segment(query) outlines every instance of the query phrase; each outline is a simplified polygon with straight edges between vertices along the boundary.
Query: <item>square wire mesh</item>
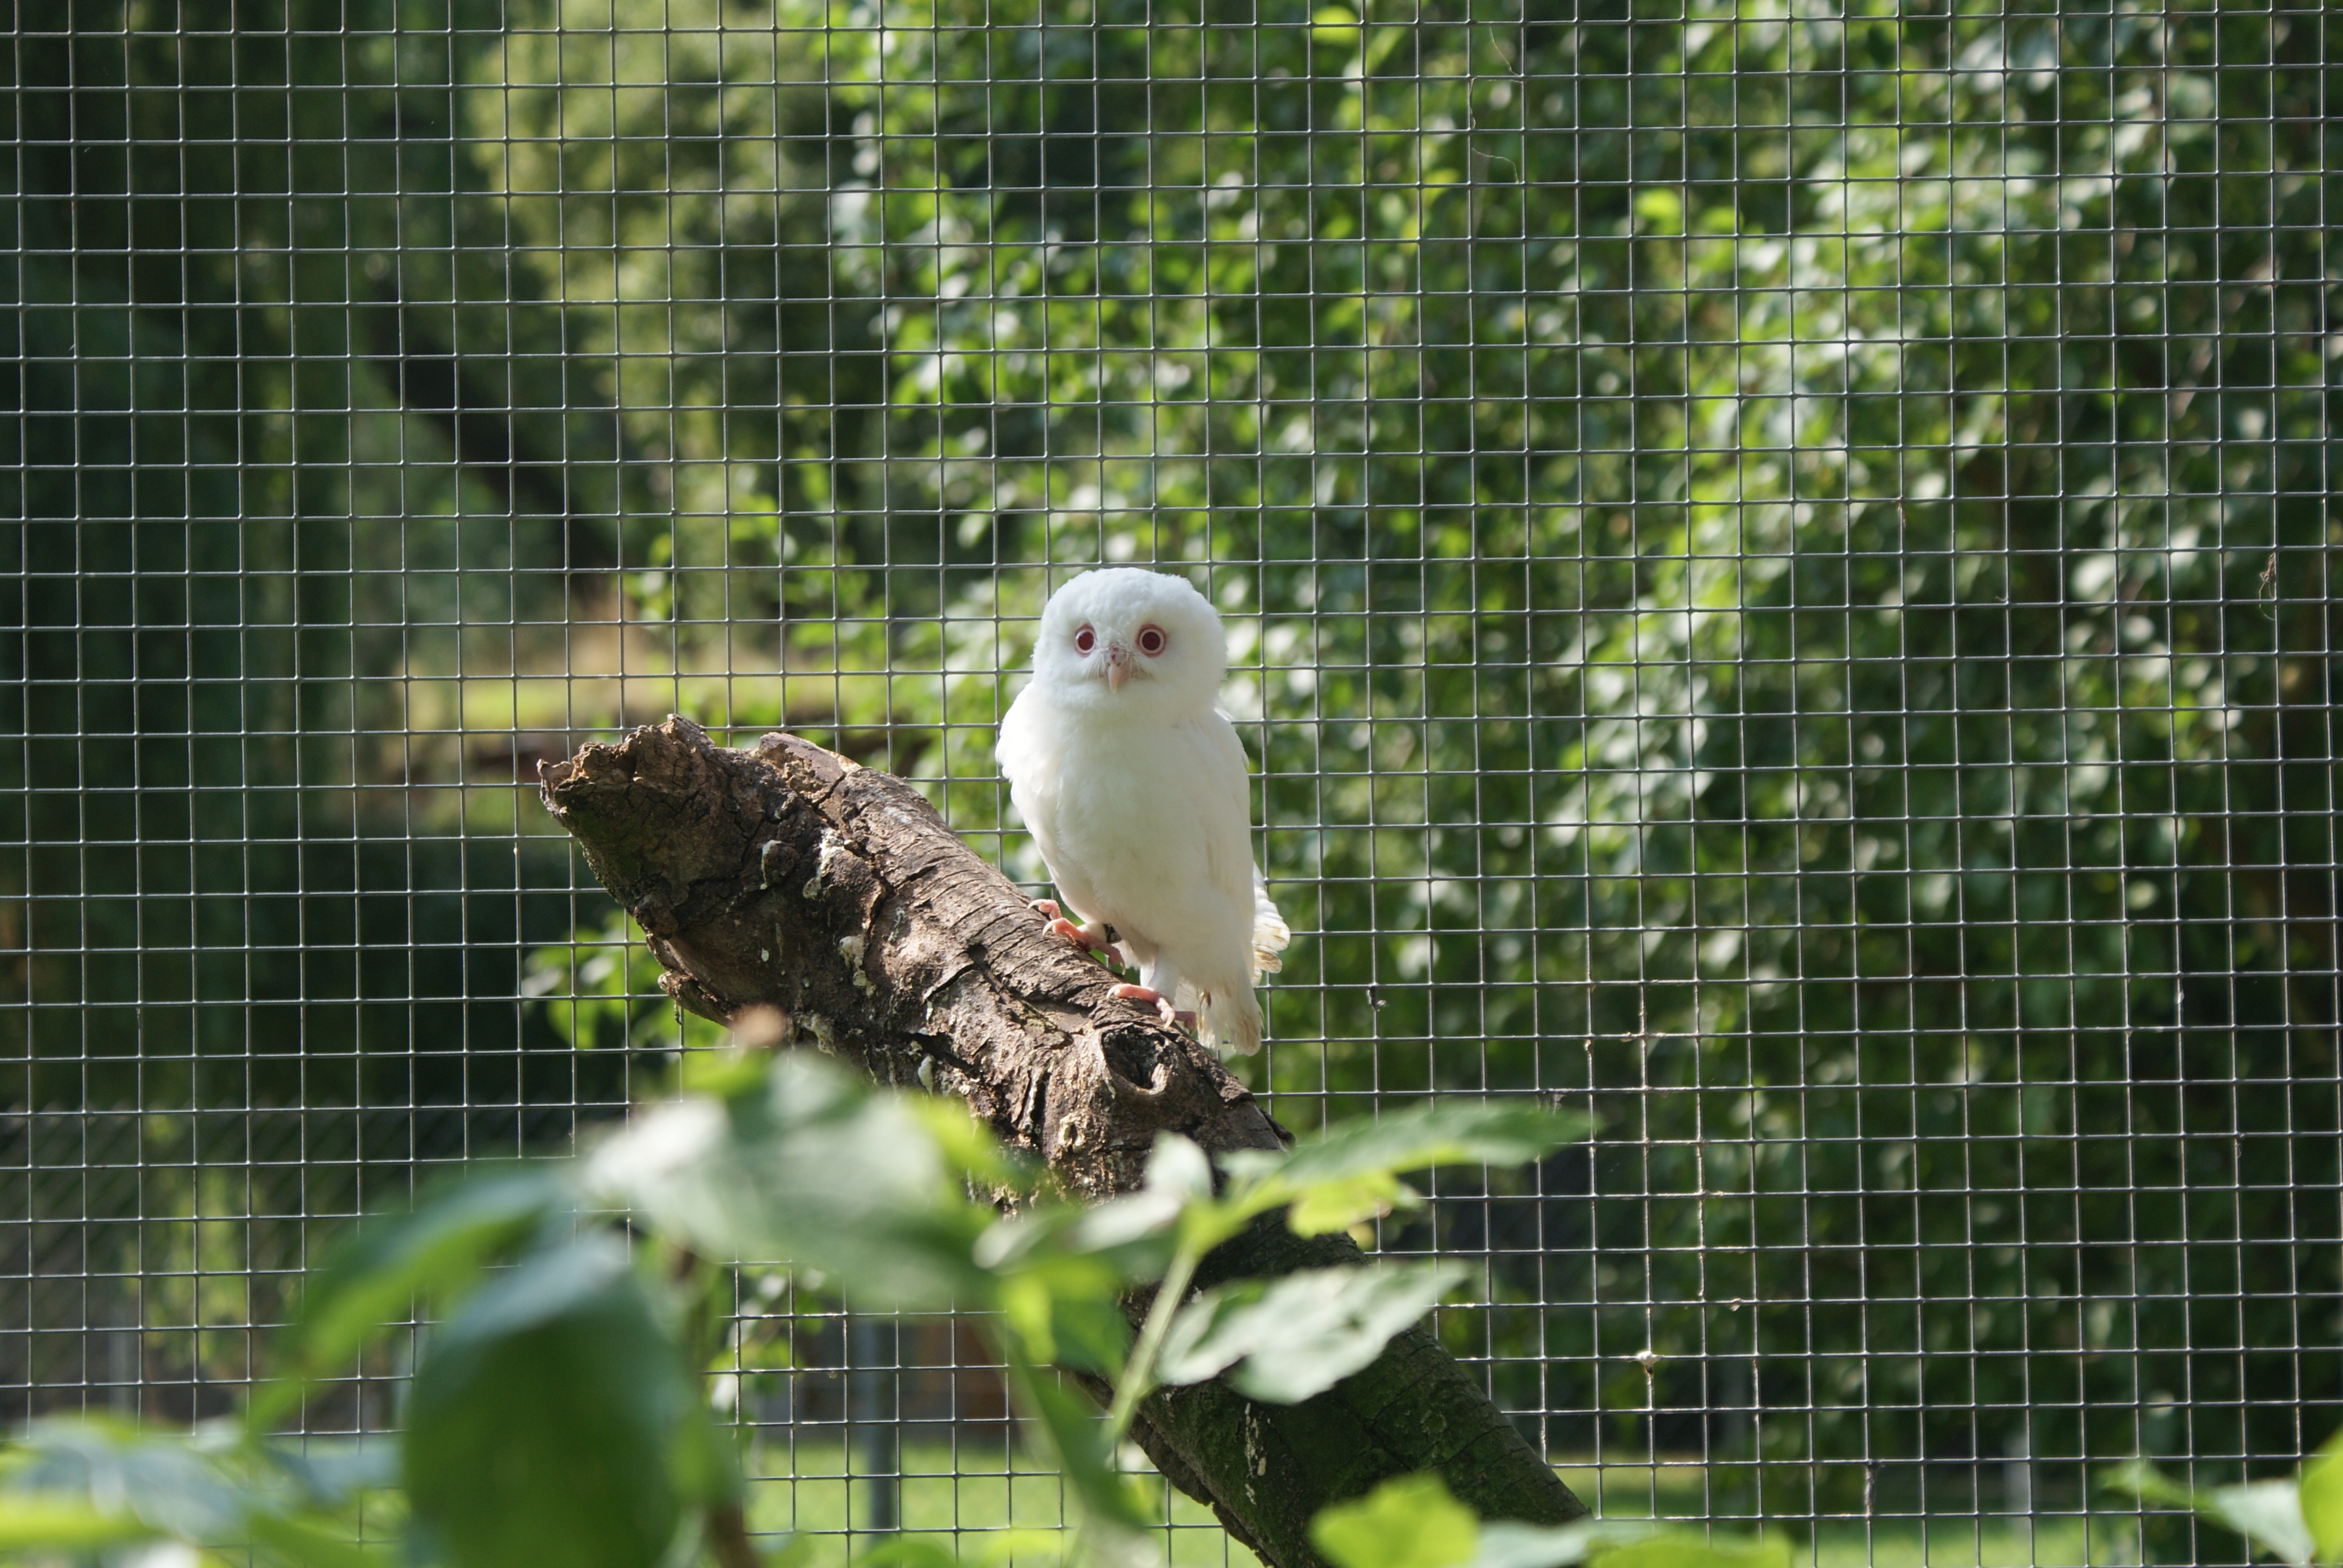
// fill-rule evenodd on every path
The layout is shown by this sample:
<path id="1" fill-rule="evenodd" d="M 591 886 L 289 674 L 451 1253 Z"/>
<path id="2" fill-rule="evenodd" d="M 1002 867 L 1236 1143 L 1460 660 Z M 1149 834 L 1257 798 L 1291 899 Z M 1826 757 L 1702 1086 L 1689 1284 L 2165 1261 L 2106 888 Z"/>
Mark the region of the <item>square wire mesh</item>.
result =
<path id="1" fill-rule="evenodd" d="M 2338 1422 L 2336 388 L 2338 15 L 2327 6 L 1558 0 L 1006 0 L 70 2 L 10 11 L 0 489 L 14 588 L 0 638 L 6 1117 L 0 1234 L 0 1404 L 188 1418 L 230 1406 L 319 1234 L 451 1161 L 555 1147 L 660 1089 L 686 1031 L 655 998 L 648 960 L 535 801 L 533 763 L 675 709 L 739 739 L 782 724 L 917 779 L 973 843 L 1039 889 L 989 753 L 1049 588 L 1102 559 L 1184 570 L 1223 607 L 1272 890 L 1297 933 L 1252 1079 L 1294 1128 L 1427 1093 L 1539 1095 L 1594 1113 L 1597 1138 L 1526 1171 L 1449 1179 L 1376 1240 L 1483 1265 L 1439 1331 L 1604 1512 L 1778 1525 L 1815 1562 L 2234 1561 L 2237 1544 L 2092 1496 L 2095 1466 L 2144 1452 L 2205 1483 L 2282 1473 Z M 1021 1467 L 980 1343 L 951 1321 L 850 1322 L 750 1273 L 720 1399 L 753 1433 L 759 1528 L 987 1530 L 1059 1518 L 1055 1489 Z M 310 1414 L 318 1431 L 391 1422 L 387 1364 Z M 1183 1503 L 1172 1555 L 1220 1562 L 1221 1537 Z"/>

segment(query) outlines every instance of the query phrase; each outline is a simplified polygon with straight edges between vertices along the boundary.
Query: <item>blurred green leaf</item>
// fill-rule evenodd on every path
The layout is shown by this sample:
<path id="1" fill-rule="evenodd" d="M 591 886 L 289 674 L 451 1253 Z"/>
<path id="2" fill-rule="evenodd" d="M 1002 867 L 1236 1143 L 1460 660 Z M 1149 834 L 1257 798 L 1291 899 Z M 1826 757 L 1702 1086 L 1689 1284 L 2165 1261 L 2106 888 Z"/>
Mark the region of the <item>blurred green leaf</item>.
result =
<path id="1" fill-rule="evenodd" d="M 307 1381 L 339 1368 L 384 1323 L 407 1315 L 417 1296 L 437 1296 L 444 1304 L 471 1284 L 489 1258 L 571 1205 L 566 1166 L 541 1164 L 501 1168 L 467 1175 L 426 1195 L 412 1211 L 364 1221 L 312 1278 L 283 1352 L 293 1379 Z M 255 1401 L 254 1419 L 265 1425 L 298 1397 L 298 1382 L 278 1384 Z"/>
<path id="2" fill-rule="evenodd" d="M 151 1531 L 191 1542 L 229 1542 L 238 1539 L 250 1504 L 249 1490 L 216 1456 L 198 1453 L 186 1439 L 148 1434 L 108 1420 L 58 1418 L 31 1422 L 8 1477 L 8 1490 L 53 1497 L 79 1496 L 99 1513 L 133 1521 Z"/>
<path id="3" fill-rule="evenodd" d="M 971 1246 L 994 1216 L 969 1201 L 928 1123 L 895 1096 L 873 1094 L 834 1067 L 802 1052 L 775 1055 L 760 1084 L 728 1099 L 690 1098 L 652 1109 L 601 1145 L 587 1161 L 587 1187 L 600 1198 L 629 1208 L 708 1256 L 729 1261 L 792 1262 L 820 1270 L 859 1303 L 878 1307 L 940 1307 L 960 1292 L 980 1295 L 986 1282 L 971 1258 Z"/>
<path id="4" fill-rule="evenodd" d="M 2343 1558 L 2343 1431 L 2330 1437 L 2302 1469 L 2299 1483 L 2299 1512 L 2312 1542 L 2317 1563 L 2331 1565 Z"/>
<path id="5" fill-rule="evenodd" d="M 1051 1296 L 1051 1325 L 1056 1363 L 1112 1380 L 1121 1374 L 1132 1347 L 1132 1330 L 1120 1305 L 1113 1299 Z"/>
<path id="6" fill-rule="evenodd" d="M 248 1517 L 246 1527 L 252 1541 L 268 1556 L 301 1568 L 387 1568 L 394 1560 L 389 1553 L 374 1550 L 305 1521 L 262 1513 Z"/>
<path id="7" fill-rule="evenodd" d="M 34 1422 L 12 1453 L 0 1495 L 0 1551 L 82 1551 L 158 1536 L 219 1552 L 254 1550 L 259 1562 L 297 1568 L 379 1568 L 383 1557 L 355 1543 L 355 1530 L 327 1512 L 350 1497 L 368 1468 L 338 1462 L 313 1472 L 297 1454 L 272 1444 L 239 1441 L 217 1428 L 184 1434 L 156 1434 L 101 1419 L 73 1419 Z"/>
<path id="8" fill-rule="evenodd" d="M 1400 1210 L 1421 1208 L 1423 1200 L 1412 1187 L 1385 1172 L 1372 1173 L 1318 1183 L 1308 1188 L 1291 1205 L 1287 1223 L 1296 1235 L 1309 1236 L 1336 1232 Z"/>
<path id="9" fill-rule="evenodd" d="M 99 1510 L 83 1494 L 10 1491 L 0 1492 L 0 1551 L 81 1552 L 154 1536 L 157 1532 L 124 1510 Z"/>
<path id="10" fill-rule="evenodd" d="M 1472 1562 L 1479 1543 L 1480 1527 L 1472 1512 L 1453 1498 L 1437 1473 L 1424 1472 L 1384 1482 L 1362 1500 L 1331 1505 L 1319 1513 L 1311 1524 L 1311 1541 L 1336 1568 L 1449 1568 Z"/>
<path id="11" fill-rule="evenodd" d="M 1105 1423 L 1098 1408 L 1086 1397 L 1066 1387 L 1053 1376 L 1012 1356 L 1010 1368 L 1011 1387 L 1058 1465 L 1065 1482 L 1088 1514 L 1109 1524 L 1131 1530 L 1145 1530 L 1151 1522 L 1131 1480 L 1118 1472 L 1105 1442 Z"/>
<path id="12" fill-rule="evenodd" d="M 707 1494 L 705 1409 L 621 1246 L 605 1236 L 589 1236 L 530 1256 L 473 1293 L 433 1334 L 411 1385 L 402 1442 L 403 1468 L 419 1534 L 461 1568 L 506 1568 L 520 1563 L 560 1563 L 567 1568 L 649 1568 L 665 1561 L 684 1524 L 687 1503 Z"/>
<path id="13" fill-rule="evenodd" d="M 2250 1544 L 2299 1568 L 2313 1562 L 2317 1555 L 2312 1533 L 2307 1524 L 2298 1484 L 2294 1480 L 2271 1480 L 2197 1490 L 2169 1479 L 2146 1462 L 2136 1461 L 2111 1473 L 2107 1483 L 2111 1488 L 2128 1492 L 2147 1502 L 2186 1510 L 2246 1537 Z"/>
<path id="14" fill-rule="evenodd" d="M 1222 1155 L 1220 1162 L 1232 1180 L 1222 1210 L 1232 1221 L 1282 1204 L 1293 1205 L 1288 1222 L 1301 1234 L 1340 1229 L 1393 1207 L 1407 1206 L 1415 1194 L 1394 1179 L 1400 1172 L 1445 1164 L 1517 1164 L 1535 1160 L 1585 1133 L 1584 1118 L 1533 1106 L 1485 1101 L 1427 1103 L 1380 1117 L 1338 1123 L 1316 1140 L 1302 1143 L 1288 1154 L 1246 1150 Z"/>
<path id="15" fill-rule="evenodd" d="M 1684 1531 L 1664 1531 L 1620 1545 L 1605 1547 L 1598 1541 L 1593 1542 L 1588 1559 L 1604 1568 L 1791 1568 L 1788 1543 L 1775 1535 L 1742 1540 L 1708 1538 Z"/>
<path id="16" fill-rule="evenodd" d="M 1201 1382 L 1233 1366 L 1231 1383 L 1251 1398 L 1290 1404 L 1309 1398 L 1373 1362 L 1390 1340 L 1423 1317 L 1445 1292 L 1467 1277 L 1462 1265 L 1443 1262 L 1415 1264 L 1373 1262 L 1361 1266 L 1303 1271 L 1272 1281 L 1245 1281 L 1204 1292 L 1182 1308 L 1166 1337 L 1156 1372 L 1161 1382 L 1176 1385 Z"/>
<path id="17" fill-rule="evenodd" d="M 1544 1527 L 1501 1521 L 1484 1523 L 1471 1568 L 1556 1568 L 1582 1562 L 1607 1545 L 1624 1545 L 1643 1540 L 1653 1533 L 1653 1526 L 1633 1523 L 1618 1523 L 1584 1520 L 1565 1526 Z"/>

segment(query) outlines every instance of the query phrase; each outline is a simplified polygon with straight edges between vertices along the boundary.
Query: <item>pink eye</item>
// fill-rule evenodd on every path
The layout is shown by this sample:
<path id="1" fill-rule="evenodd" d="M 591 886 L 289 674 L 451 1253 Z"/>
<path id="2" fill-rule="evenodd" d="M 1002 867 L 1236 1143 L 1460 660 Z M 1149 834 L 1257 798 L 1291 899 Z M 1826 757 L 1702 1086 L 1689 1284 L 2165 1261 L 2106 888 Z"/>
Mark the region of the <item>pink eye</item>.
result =
<path id="1" fill-rule="evenodd" d="M 1137 645 L 1141 651 L 1151 657 L 1160 656 L 1165 649 L 1167 643 L 1166 636 L 1161 628 L 1150 624 L 1141 629 L 1136 639 Z"/>
<path id="2" fill-rule="evenodd" d="M 1095 646 L 1095 633 L 1091 627 L 1085 625 L 1078 629 L 1073 638 L 1073 644 L 1079 654 L 1088 655 Z"/>

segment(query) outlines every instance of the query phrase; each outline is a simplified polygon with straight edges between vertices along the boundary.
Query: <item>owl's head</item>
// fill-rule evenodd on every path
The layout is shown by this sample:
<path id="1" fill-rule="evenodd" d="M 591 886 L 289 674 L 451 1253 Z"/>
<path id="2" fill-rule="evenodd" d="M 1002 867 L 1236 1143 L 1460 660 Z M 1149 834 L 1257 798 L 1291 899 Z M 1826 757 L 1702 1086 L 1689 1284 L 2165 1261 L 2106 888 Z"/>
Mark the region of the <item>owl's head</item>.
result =
<path id="1" fill-rule="evenodd" d="M 1086 572 L 1069 580 L 1053 594 L 1043 609 L 1035 661 L 1036 675 L 1056 699 L 1071 706 L 1167 717 L 1212 709 L 1226 672 L 1226 650 L 1220 619 L 1210 601 L 1183 578 L 1140 568 L 1116 568 Z"/>

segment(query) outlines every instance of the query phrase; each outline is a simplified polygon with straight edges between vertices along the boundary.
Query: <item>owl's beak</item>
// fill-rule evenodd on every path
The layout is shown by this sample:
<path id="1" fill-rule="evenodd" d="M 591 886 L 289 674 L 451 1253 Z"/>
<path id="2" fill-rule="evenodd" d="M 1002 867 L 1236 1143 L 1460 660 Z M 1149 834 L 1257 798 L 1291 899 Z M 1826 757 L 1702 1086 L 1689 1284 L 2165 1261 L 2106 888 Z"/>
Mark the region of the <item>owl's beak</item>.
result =
<path id="1" fill-rule="evenodd" d="M 1134 665 L 1131 649 L 1119 643 L 1110 643 L 1105 655 L 1105 676 L 1111 691 L 1116 691 L 1133 672 Z"/>

